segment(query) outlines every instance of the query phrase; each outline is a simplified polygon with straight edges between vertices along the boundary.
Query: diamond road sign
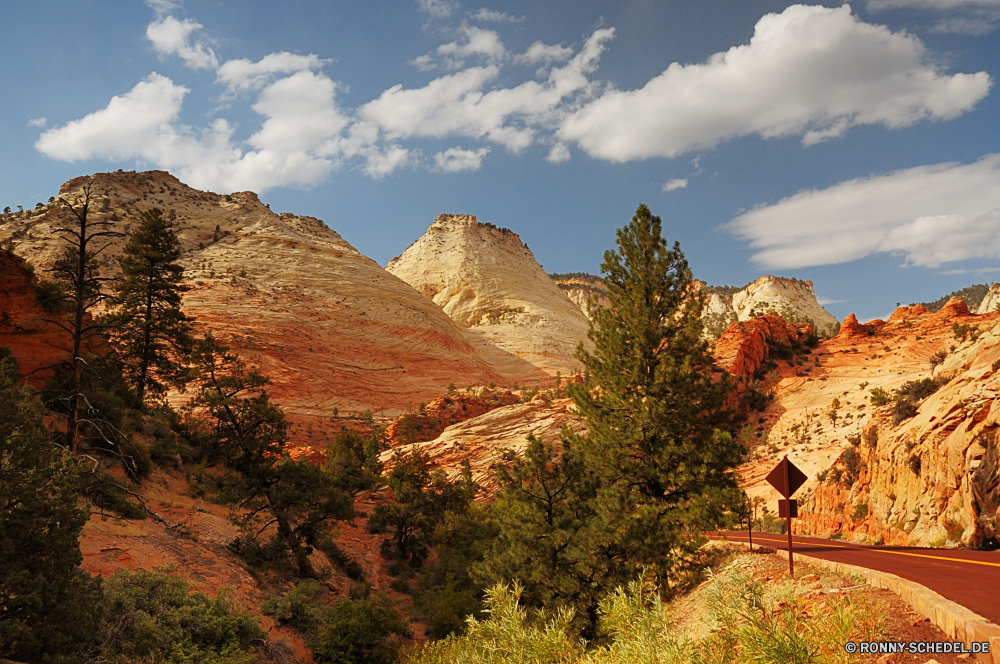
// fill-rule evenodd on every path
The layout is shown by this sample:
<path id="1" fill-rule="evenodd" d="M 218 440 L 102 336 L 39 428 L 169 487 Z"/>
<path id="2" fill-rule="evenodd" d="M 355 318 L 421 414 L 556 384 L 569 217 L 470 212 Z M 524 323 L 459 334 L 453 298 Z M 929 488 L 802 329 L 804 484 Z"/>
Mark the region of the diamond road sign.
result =
<path id="1" fill-rule="evenodd" d="M 807 476 L 800 470 L 790 462 L 786 456 L 769 474 L 765 480 L 770 484 L 786 499 L 790 498 L 802 485 L 807 480 Z"/>

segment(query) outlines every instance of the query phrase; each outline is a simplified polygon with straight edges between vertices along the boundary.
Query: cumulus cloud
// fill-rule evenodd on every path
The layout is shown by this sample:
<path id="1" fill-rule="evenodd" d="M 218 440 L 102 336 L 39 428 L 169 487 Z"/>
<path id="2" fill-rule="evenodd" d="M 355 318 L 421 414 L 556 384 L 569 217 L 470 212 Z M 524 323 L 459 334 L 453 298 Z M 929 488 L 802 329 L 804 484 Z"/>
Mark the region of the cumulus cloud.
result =
<path id="1" fill-rule="evenodd" d="M 191 19 L 179 20 L 172 16 L 165 16 L 154 21 L 147 26 L 146 36 L 152 43 L 155 51 L 163 56 L 177 55 L 190 67 L 194 69 L 215 69 L 218 65 L 218 60 L 214 52 L 205 40 L 194 41 L 191 36 L 204 27 Z"/>
<path id="2" fill-rule="evenodd" d="M 494 62 L 504 59 L 506 55 L 506 50 L 496 31 L 482 29 L 472 26 L 462 26 L 459 31 L 465 39 L 440 45 L 433 54 L 425 54 L 410 62 L 424 72 L 441 66 L 448 70 L 455 70 L 464 67 L 466 58 L 474 56 L 479 56 L 489 62 Z"/>
<path id="3" fill-rule="evenodd" d="M 684 178 L 675 178 L 667 181 L 662 187 L 662 192 L 671 192 L 680 189 L 687 188 L 688 184 L 688 179 Z"/>
<path id="4" fill-rule="evenodd" d="M 712 147 L 725 140 L 754 134 L 767 138 L 799 136 L 806 146 L 839 136 L 853 126 L 879 124 L 889 128 L 905 127 L 923 120 L 950 120 L 972 109 L 988 92 L 993 82 L 986 72 L 946 75 L 928 61 L 924 44 L 915 36 L 863 22 L 851 15 L 849 5 L 831 9 L 817 6 L 793 5 L 779 14 L 768 14 L 759 20 L 750 43 L 713 55 L 704 64 L 673 64 L 638 91 L 610 90 L 568 117 L 558 131 L 560 140 L 573 141 L 594 157 L 620 162 L 653 157 L 673 157 L 692 150 Z"/>
<path id="5" fill-rule="evenodd" d="M 440 19 L 445 19 L 450 17 L 460 6 L 456 0 L 416 0 L 418 8 L 421 12 L 433 18 Z"/>
<path id="6" fill-rule="evenodd" d="M 313 54 L 305 56 L 284 52 L 276 52 L 268 55 L 256 62 L 245 59 L 228 60 L 217 69 L 216 76 L 217 82 L 227 85 L 229 93 L 260 89 L 277 74 L 286 74 L 319 69 L 329 62 Z"/>
<path id="7" fill-rule="evenodd" d="M 757 252 L 752 259 L 768 269 L 786 269 L 849 262 L 877 253 L 888 253 L 903 256 L 907 264 L 935 268 L 945 263 L 978 258 L 1000 258 L 1000 154 L 990 154 L 971 164 L 945 163 L 901 170 L 889 174 L 851 180 L 822 190 L 803 191 L 771 205 L 760 206 L 736 218 L 727 226 L 729 230 L 746 239 Z"/>
<path id="8" fill-rule="evenodd" d="M 546 161 L 553 163 L 562 163 L 571 159 L 571 155 L 570 151 L 566 145 L 560 142 L 555 144 L 551 149 L 546 158 Z"/>
<path id="9" fill-rule="evenodd" d="M 390 139 L 420 138 L 443 138 L 455 135 L 488 140 L 500 144 L 515 152 L 521 151 L 533 142 L 539 125 L 544 126 L 557 120 L 560 103 L 569 96 L 587 90 L 591 84 L 586 75 L 595 70 L 606 43 L 614 34 L 613 28 L 594 31 L 581 49 L 565 66 L 552 69 L 544 82 L 528 81 L 512 88 L 487 89 L 497 78 L 500 72 L 499 64 L 473 67 L 436 78 L 423 87 L 410 89 L 397 85 L 385 91 L 376 99 L 358 108 L 359 117 L 380 127 Z"/>
<path id="10" fill-rule="evenodd" d="M 483 159 L 489 152 L 491 148 L 485 147 L 473 150 L 466 150 L 459 147 L 453 147 L 434 155 L 434 161 L 438 170 L 449 173 L 465 171 L 475 171 L 480 169 Z"/>
<path id="11" fill-rule="evenodd" d="M 68 161 L 96 158 L 113 160 L 134 159 L 154 163 L 175 173 L 179 177 L 197 187 L 227 191 L 250 189 L 262 191 L 278 186 L 315 184 L 323 179 L 335 165 L 333 158 L 339 154 L 338 135 L 349 120 L 336 108 L 334 83 L 324 76 L 309 72 L 300 72 L 265 87 L 253 109 L 265 118 L 260 129 L 246 141 L 254 150 L 245 150 L 232 140 L 233 128 L 225 119 L 219 119 L 200 132 L 178 122 L 181 106 L 188 89 L 154 72 L 126 94 L 112 98 L 107 107 L 77 120 L 44 132 L 35 147 L 48 157 Z"/>
<path id="12" fill-rule="evenodd" d="M 154 72 L 124 95 L 112 97 L 106 108 L 89 114 L 82 118 L 44 132 L 36 143 L 36 148 L 49 157 L 71 162 L 96 157 L 111 159 L 129 158 L 135 156 L 135 146 L 151 135 L 160 132 L 178 118 L 184 96 L 189 92 L 188 88 L 173 83 L 170 79 Z"/>
<path id="13" fill-rule="evenodd" d="M 482 8 L 475 12 L 470 12 L 469 16 L 473 21 L 504 23 L 517 23 L 525 20 L 525 16 L 517 17 L 503 12 L 492 10 L 486 8 Z"/>

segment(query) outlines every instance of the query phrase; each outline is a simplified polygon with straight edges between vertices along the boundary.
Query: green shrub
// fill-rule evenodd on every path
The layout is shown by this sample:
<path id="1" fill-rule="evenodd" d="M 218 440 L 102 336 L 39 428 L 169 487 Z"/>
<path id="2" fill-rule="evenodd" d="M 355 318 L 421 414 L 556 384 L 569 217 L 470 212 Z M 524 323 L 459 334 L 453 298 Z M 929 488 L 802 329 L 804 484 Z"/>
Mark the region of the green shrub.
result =
<path id="1" fill-rule="evenodd" d="M 212 599 L 201 593 L 190 593 L 187 582 L 169 575 L 173 568 L 162 568 L 153 572 L 121 570 L 105 581 L 103 607 L 107 625 L 100 648 L 102 661 L 120 663 L 142 660 L 167 664 L 187 664 L 192 661 L 207 664 L 249 664 L 256 661 L 256 650 L 267 643 L 267 633 L 261 629 L 258 619 L 234 607 L 221 592 Z"/>
<path id="2" fill-rule="evenodd" d="M 869 512 L 869 505 L 866 503 L 859 503 L 855 505 L 853 516 L 854 520 L 861 520 L 867 517 Z"/>
<path id="3" fill-rule="evenodd" d="M 889 403 L 889 394 L 884 389 L 876 387 L 870 390 L 870 400 L 872 405 L 877 407 L 879 406 L 883 406 Z"/>
<path id="4" fill-rule="evenodd" d="M 908 466 L 915 475 L 919 476 L 921 473 L 921 461 L 920 457 L 912 453 L 908 461 Z"/>

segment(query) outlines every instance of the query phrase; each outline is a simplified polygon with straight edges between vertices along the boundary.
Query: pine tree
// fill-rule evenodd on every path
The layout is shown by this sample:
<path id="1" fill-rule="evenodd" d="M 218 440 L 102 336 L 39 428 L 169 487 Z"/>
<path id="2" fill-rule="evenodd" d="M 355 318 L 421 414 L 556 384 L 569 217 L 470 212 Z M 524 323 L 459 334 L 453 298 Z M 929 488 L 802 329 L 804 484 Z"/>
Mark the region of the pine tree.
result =
<path id="1" fill-rule="evenodd" d="M 76 451 L 81 414 L 80 410 L 84 373 L 90 365 L 84 355 L 86 347 L 99 340 L 104 326 L 91 317 L 91 312 L 110 297 L 103 286 L 111 279 L 100 276 L 98 256 L 110 246 L 110 238 L 121 237 L 121 233 L 111 230 L 111 222 L 104 220 L 91 220 L 90 207 L 96 200 L 89 183 L 82 188 L 82 196 L 77 206 L 60 197 L 57 203 L 73 216 L 67 223 L 55 229 L 55 233 L 63 238 L 68 245 L 52 269 L 56 279 L 63 287 L 52 296 L 58 301 L 48 304 L 63 304 L 73 313 L 69 322 L 57 319 L 49 320 L 70 334 L 70 347 L 65 349 L 70 357 L 54 367 L 67 375 L 66 387 L 57 398 L 60 402 L 60 409 L 66 412 L 66 444 L 72 451 Z"/>
<path id="2" fill-rule="evenodd" d="M 6 348 L 0 348 L 0 656 L 26 661 L 69 662 L 93 640 L 96 624 L 96 607 L 100 592 L 99 585 L 80 576 L 75 569 L 83 561 L 78 536 L 88 517 L 87 511 L 78 507 L 79 465 L 68 453 L 60 454 L 47 436 L 43 422 L 44 411 L 30 387 L 17 386 L 19 372 L 16 363 Z"/>
<path id="3" fill-rule="evenodd" d="M 315 574 L 308 557 L 313 547 L 329 537 L 330 519 L 344 519 L 354 517 L 353 502 L 348 494 L 338 488 L 336 477 L 305 460 L 294 461 L 285 453 L 289 426 L 283 410 L 271 402 L 265 388 L 269 380 L 255 371 L 247 371 L 242 361 L 208 335 L 195 345 L 192 358 L 200 387 L 191 407 L 205 409 L 214 422 L 217 445 L 229 471 L 224 481 L 223 496 L 236 506 L 234 515 L 244 534 L 237 547 L 254 546 L 258 537 L 275 525 L 276 531 L 271 540 L 271 548 L 283 549 L 292 555 L 302 575 L 309 578 Z"/>
<path id="4" fill-rule="evenodd" d="M 563 430 L 561 451 L 532 438 L 524 456 L 508 455 L 497 468 L 499 490 L 492 514 L 500 534 L 477 573 L 484 582 L 520 580 L 528 603 L 550 609 L 567 606 L 576 610 L 576 625 L 588 637 L 593 637 L 600 598 L 647 569 L 656 575 L 664 594 L 691 562 L 702 541 L 701 530 L 712 527 L 741 504 L 734 470 L 740 459 L 739 448 L 727 432 L 732 421 L 726 402 L 731 389 L 723 374 L 714 372 L 714 362 L 701 335 L 701 304 L 692 287 L 692 274 L 677 243 L 670 250 L 661 235 L 661 221 L 641 205 L 631 223 L 617 233 L 618 250 L 606 252 L 602 269 L 608 289 L 608 306 L 593 309 L 589 338 L 595 343 L 592 353 L 580 347 L 577 354 L 594 384 L 571 384 L 570 393 L 589 430 L 585 436 Z"/>
<path id="5" fill-rule="evenodd" d="M 171 224 L 157 207 L 141 213 L 142 222 L 125 246 L 119 259 L 123 279 L 115 287 L 116 302 L 113 310 L 103 321 L 109 331 L 115 353 L 122 363 L 124 377 L 135 391 L 140 402 L 152 395 L 163 395 L 168 384 L 177 385 L 183 381 L 183 366 L 176 360 L 191 350 L 191 320 L 180 311 L 181 294 L 188 289 L 182 284 L 183 269 L 177 262 L 181 255 L 179 242 Z"/>
<path id="6" fill-rule="evenodd" d="M 739 445 L 730 436 L 732 413 L 726 406 L 731 384 L 717 369 L 702 334 L 702 304 L 693 287 L 691 271 L 677 242 L 670 250 L 661 234 L 662 221 L 641 204 L 629 225 L 617 231 L 617 251 L 606 251 L 602 268 L 607 289 L 608 307 L 594 310 L 589 337 L 595 345 L 592 353 L 580 347 L 577 355 L 600 389 L 573 386 L 571 394 L 589 430 L 581 442 L 593 467 L 600 466 L 603 480 L 598 499 L 606 532 L 614 532 L 628 562 L 646 567 L 656 573 L 662 592 L 683 572 L 703 540 L 700 531 L 714 527 L 741 502 L 735 471 L 740 459 Z"/>

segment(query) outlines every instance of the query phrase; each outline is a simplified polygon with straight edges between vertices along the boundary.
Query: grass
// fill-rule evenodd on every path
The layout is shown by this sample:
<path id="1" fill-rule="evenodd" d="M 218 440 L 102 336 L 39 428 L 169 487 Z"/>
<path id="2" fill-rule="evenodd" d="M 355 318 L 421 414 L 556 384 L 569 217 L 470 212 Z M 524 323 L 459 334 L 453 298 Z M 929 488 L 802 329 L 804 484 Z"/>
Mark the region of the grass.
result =
<path id="1" fill-rule="evenodd" d="M 845 641 L 876 640 L 885 633 L 885 619 L 880 606 L 863 595 L 822 594 L 811 600 L 806 595 L 797 595 L 791 581 L 762 583 L 732 566 L 717 576 L 712 571 L 702 599 L 705 628 L 696 635 L 672 622 L 669 606 L 663 604 L 650 579 L 644 578 L 612 593 L 600 604 L 600 642 L 587 644 L 568 632 L 573 616 L 565 610 L 552 615 L 531 612 L 518 605 L 522 588 L 517 584 L 493 586 L 487 593 L 488 620 L 468 619 L 466 634 L 432 643 L 409 656 L 409 664 L 491 664 L 504 662 L 542 664 L 623 664 L 636 662 L 648 664 L 735 664 L 745 662 L 761 664 L 843 664 L 858 660 L 843 651 Z"/>

